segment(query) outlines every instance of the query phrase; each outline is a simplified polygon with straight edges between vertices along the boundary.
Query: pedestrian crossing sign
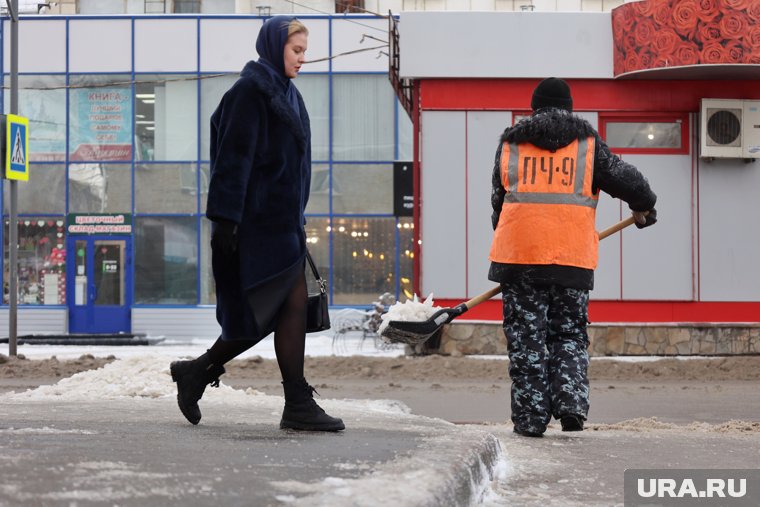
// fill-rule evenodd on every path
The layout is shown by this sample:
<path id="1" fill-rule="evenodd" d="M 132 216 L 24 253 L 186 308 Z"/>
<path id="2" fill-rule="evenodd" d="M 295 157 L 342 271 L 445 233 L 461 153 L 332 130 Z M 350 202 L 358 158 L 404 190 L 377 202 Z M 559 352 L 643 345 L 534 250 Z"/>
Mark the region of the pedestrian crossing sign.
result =
<path id="1" fill-rule="evenodd" d="M 28 181 L 29 177 L 28 149 L 29 127 L 28 118 L 10 114 L 6 116 L 5 134 L 6 133 L 5 145 L 6 149 L 5 158 L 5 178 L 14 180 Z"/>

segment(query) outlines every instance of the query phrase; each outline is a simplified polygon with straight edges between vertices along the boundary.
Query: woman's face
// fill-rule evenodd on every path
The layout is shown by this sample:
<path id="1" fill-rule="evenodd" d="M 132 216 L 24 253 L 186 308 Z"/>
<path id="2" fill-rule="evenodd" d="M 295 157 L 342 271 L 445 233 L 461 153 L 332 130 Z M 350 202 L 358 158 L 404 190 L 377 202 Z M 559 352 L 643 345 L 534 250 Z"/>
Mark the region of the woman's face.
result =
<path id="1" fill-rule="evenodd" d="M 308 39 L 306 34 L 301 31 L 290 36 L 284 48 L 284 65 L 285 75 L 289 78 L 295 78 L 300 70 L 301 66 L 305 61 L 305 54 L 308 44 Z"/>

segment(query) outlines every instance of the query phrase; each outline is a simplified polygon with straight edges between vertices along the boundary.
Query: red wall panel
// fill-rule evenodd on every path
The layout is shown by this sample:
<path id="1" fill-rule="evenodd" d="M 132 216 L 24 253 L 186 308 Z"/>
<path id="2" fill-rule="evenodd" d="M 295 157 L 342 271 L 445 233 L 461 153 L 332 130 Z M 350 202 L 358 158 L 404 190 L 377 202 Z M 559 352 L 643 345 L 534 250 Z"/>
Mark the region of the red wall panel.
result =
<path id="1" fill-rule="evenodd" d="M 625 80 L 568 80 L 572 91 L 575 111 L 608 111 L 623 112 L 627 111 L 674 112 L 699 112 L 701 98 L 725 98 L 760 99 L 760 80 L 730 81 L 676 80 L 659 81 Z M 540 79 L 437 79 L 420 81 L 420 106 L 422 110 L 529 110 L 532 92 Z"/>

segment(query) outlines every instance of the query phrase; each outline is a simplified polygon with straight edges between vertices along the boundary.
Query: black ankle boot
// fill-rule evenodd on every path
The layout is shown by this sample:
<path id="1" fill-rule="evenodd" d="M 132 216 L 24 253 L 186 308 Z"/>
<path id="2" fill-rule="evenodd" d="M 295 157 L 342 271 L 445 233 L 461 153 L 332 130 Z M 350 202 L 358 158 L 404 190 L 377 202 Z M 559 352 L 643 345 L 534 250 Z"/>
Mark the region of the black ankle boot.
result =
<path id="1" fill-rule="evenodd" d="M 190 423 L 197 425 L 201 419 L 201 414 L 198 404 L 205 390 L 206 386 L 210 384 L 214 387 L 219 387 L 219 376 L 225 373 L 224 366 L 212 364 L 207 352 L 201 356 L 191 361 L 176 361 L 171 363 L 170 370 L 173 381 L 177 383 L 178 394 L 177 399 L 180 410 Z"/>
<path id="2" fill-rule="evenodd" d="M 303 378 L 297 381 L 282 381 L 285 397 L 285 406 L 280 424 L 280 429 L 290 429 L 312 431 L 338 431 L 346 429 L 342 419 L 329 416 L 313 399 L 313 394 L 317 391 Z"/>

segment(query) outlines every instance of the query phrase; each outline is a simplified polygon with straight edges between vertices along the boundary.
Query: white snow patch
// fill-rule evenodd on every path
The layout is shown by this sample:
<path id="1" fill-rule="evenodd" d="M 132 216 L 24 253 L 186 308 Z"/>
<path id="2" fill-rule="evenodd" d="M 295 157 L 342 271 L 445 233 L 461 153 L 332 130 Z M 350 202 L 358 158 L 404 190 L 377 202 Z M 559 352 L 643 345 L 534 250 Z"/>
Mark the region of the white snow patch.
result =
<path id="1" fill-rule="evenodd" d="M 505 497 L 497 492 L 499 485 L 506 482 L 511 468 L 509 463 L 503 453 L 494 465 L 491 472 L 492 476 L 490 481 L 482 487 L 483 494 L 478 505 L 489 506 L 503 505 Z"/>
<path id="2" fill-rule="evenodd" d="M 399 414 L 412 415 L 412 409 L 400 400 L 386 399 L 345 399 L 346 406 L 360 413 L 366 410 L 370 410 L 375 414 L 380 414 L 397 415 Z"/>
<path id="3" fill-rule="evenodd" d="M 433 294 L 431 293 L 424 302 L 420 303 L 416 294 L 414 296 L 412 300 L 407 300 L 402 303 L 396 303 L 390 306 L 387 312 L 380 317 L 382 321 L 378 331 L 382 334 L 390 321 L 425 321 L 442 308 L 438 306 L 433 306 Z"/>
<path id="4" fill-rule="evenodd" d="M 432 505 L 435 499 L 448 498 L 453 493 L 462 477 L 463 471 L 455 471 L 454 463 L 473 457 L 462 454 L 462 439 L 471 435 L 462 434 L 458 428 L 446 434 L 431 436 L 418 452 L 410 456 L 397 458 L 393 461 L 375 465 L 370 472 L 355 478 L 340 478 L 330 476 L 312 483 L 301 482 L 293 480 L 271 482 L 272 486 L 300 496 L 289 503 L 300 506 L 354 507 L 360 505 L 367 507 L 385 507 L 389 505 Z M 461 505 L 481 505 L 485 499 L 502 499 L 494 487 L 503 482 L 510 465 L 497 444 L 495 461 L 490 468 L 479 455 L 473 464 L 479 468 L 479 474 L 469 473 L 471 498 L 469 502 Z M 439 466 L 447 462 L 449 466 Z"/>
<path id="5" fill-rule="evenodd" d="M 45 426 L 40 428 L 15 428 L 11 427 L 3 429 L 0 429 L 0 435 L 29 434 L 74 434 L 91 435 L 96 434 L 96 432 L 85 430 L 74 429 L 70 430 L 57 429 Z"/>
<path id="6" fill-rule="evenodd" d="M 14 399 L 41 400 L 51 399 L 73 401 L 87 401 L 130 397 L 155 399 L 176 396 L 176 388 L 169 373 L 169 362 L 164 357 L 146 356 L 135 356 L 115 361 L 101 368 L 78 373 L 70 377 L 62 379 L 57 384 L 42 386 L 25 392 L 8 394 L 6 398 Z M 250 389 L 246 391 L 236 390 L 221 383 L 218 389 L 208 389 L 209 399 L 221 399 L 233 401 L 249 394 L 259 395 L 257 391 Z"/>
<path id="7" fill-rule="evenodd" d="M 98 369 L 85 371 L 63 379 L 53 385 L 48 385 L 18 393 L 8 393 L 0 396 L 1 401 L 81 401 L 90 402 L 96 400 L 133 398 L 140 399 L 158 399 L 173 398 L 177 395 L 176 387 L 169 373 L 169 361 L 162 357 L 146 356 L 136 356 L 115 361 Z M 320 399 L 325 408 L 337 411 L 362 414 L 371 413 L 377 416 L 395 416 L 411 414 L 411 409 L 401 401 L 387 399 L 373 400 L 366 399 L 348 400 Z M 219 388 L 207 388 L 204 394 L 204 400 L 225 403 L 229 402 L 234 404 L 244 402 L 250 405 L 278 407 L 274 415 L 279 415 L 279 407 L 282 401 L 281 396 L 269 396 L 250 388 L 243 390 L 235 389 L 220 382 Z"/>
<path id="8" fill-rule="evenodd" d="M 634 355 L 630 356 L 616 355 L 614 356 L 597 356 L 591 357 L 591 360 L 598 361 L 638 362 L 651 362 L 668 359 L 685 360 L 701 360 L 720 359 L 722 356 L 699 356 L 695 355 L 689 356 L 667 356 L 663 355 L 659 356 L 655 355 Z"/>
<path id="9" fill-rule="evenodd" d="M 150 356 L 163 357 L 166 362 L 181 357 L 199 357 L 215 342 L 216 338 L 198 338 L 190 340 L 168 339 L 160 344 L 141 346 L 114 346 L 40 345 L 25 343 L 18 347 L 18 353 L 29 359 L 43 359 L 55 356 L 60 360 L 76 359 L 85 354 L 101 357 L 113 356 L 119 359 Z M 405 354 L 403 345 L 390 346 L 384 343 L 382 347 L 373 346 L 373 340 L 369 339 L 360 331 L 336 335 L 332 330 L 322 334 L 309 334 L 306 338 L 305 354 L 310 357 L 333 356 L 347 356 L 358 355 L 372 357 L 399 357 Z M 273 334 L 236 358 L 241 359 L 257 356 L 267 359 L 275 359 Z"/>

